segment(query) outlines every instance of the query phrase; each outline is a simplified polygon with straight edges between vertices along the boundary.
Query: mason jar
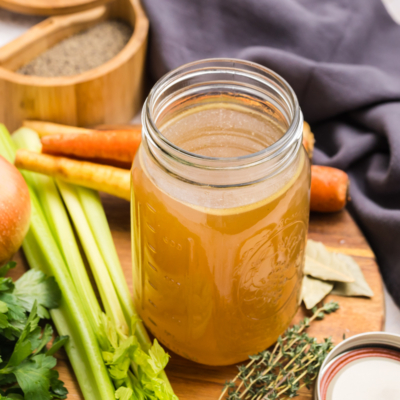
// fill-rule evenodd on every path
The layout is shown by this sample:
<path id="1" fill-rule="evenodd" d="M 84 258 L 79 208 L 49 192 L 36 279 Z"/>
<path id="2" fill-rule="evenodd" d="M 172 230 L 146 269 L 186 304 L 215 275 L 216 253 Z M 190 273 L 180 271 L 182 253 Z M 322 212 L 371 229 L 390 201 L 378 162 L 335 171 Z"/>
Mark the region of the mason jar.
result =
<path id="1" fill-rule="evenodd" d="M 310 164 L 302 143 L 303 117 L 294 92 L 285 80 L 271 70 L 254 63 L 232 59 L 208 59 L 187 64 L 167 74 L 156 83 L 145 102 L 142 114 L 142 143 L 136 155 L 132 169 L 132 193 L 131 206 L 133 241 L 133 294 L 138 312 L 147 327 L 158 340 L 177 354 L 196 362 L 211 365 L 227 365 L 241 361 L 273 344 L 289 325 L 299 306 L 303 266 L 309 215 Z"/>

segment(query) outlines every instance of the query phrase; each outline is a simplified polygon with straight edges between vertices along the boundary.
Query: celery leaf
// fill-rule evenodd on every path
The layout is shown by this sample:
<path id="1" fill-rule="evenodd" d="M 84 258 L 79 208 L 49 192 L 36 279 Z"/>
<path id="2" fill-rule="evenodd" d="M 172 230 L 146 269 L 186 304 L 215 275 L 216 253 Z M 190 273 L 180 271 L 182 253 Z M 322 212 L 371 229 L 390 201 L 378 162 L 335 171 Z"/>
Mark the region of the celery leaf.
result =
<path id="1" fill-rule="evenodd" d="M 131 400 L 133 394 L 133 390 L 129 388 L 125 387 L 119 387 L 115 393 L 115 398 L 119 400 Z"/>
<path id="2" fill-rule="evenodd" d="M 169 359 L 169 356 L 159 344 L 157 340 L 155 338 L 154 341 L 153 345 L 149 351 L 150 358 L 149 363 L 152 367 L 155 374 L 156 375 L 157 375 L 165 368 L 168 363 Z"/>

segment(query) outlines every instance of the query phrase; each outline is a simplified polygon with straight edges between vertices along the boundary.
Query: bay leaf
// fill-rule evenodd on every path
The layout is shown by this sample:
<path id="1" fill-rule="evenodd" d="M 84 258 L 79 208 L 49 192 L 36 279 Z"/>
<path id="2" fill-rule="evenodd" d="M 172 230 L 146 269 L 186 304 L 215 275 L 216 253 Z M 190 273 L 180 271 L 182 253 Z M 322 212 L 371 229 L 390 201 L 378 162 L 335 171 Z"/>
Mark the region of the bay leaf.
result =
<path id="1" fill-rule="evenodd" d="M 321 242 L 316 242 L 310 239 L 307 241 L 305 261 L 304 274 L 312 276 L 312 277 L 326 281 L 347 282 L 354 282 L 354 280 L 347 264 L 337 253 L 329 252 Z"/>
<path id="2" fill-rule="evenodd" d="M 342 254 L 338 253 L 337 255 L 346 265 L 350 271 L 355 281 L 351 283 L 337 282 L 335 284 L 332 294 L 343 296 L 360 296 L 371 297 L 373 296 L 373 292 L 366 281 L 362 271 L 360 267 L 357 263 L 352 257 Z"/>
<path id="3" fill-rule="evenodd" d="M 312 309 L 315 305 L 321 301 L 330 293 L 334 286 L 333 283 L 325 282 L 305 275 L 303 279 L 301 297 L 304 302 L 307 309 Z"/>

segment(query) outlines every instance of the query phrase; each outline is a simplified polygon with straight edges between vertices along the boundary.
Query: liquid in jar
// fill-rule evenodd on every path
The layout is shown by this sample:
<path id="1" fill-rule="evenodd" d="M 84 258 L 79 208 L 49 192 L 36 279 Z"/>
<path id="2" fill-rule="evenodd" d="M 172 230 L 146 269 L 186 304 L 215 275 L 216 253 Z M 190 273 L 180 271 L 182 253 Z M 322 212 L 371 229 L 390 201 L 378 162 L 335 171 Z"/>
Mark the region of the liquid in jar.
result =
<path id="1" fill-rule="evenodd" d="M 302 148 L 289 171 L 274 177 L 275 181 L 263 195 L 264 185 L 254 185 L 253 193 L 241 200 L 240 187 L 236 190 L 211 189 L 214 200 L 209 205 L 207 189 L 193 200 L 190 194 L 190 183 L 182 183 L 186 189 L 175 190 L 173 185 L 161 185 L 166 173 L 154 166 L 144 148 L 141 148 L 135 159 L 132 171 L 132 217 L 134 265 L 134 296 L 138 312 L 148 328 L 169 349 L 193 361 L 210 365 L 228 365 L 245 359 L 250 355 L 268 348 L 288 326 L 298 308 L 301 286 L 304 252 L 309 213 L 309 163 Z M 205 102 L 159 122 L 159 128 L 164 137 L 179 148 L 201 156 L 220 158 L 241 157 L 256 153 L 273 144 L 283 136 L 287 128 L 277 109 L 273 110 L 274 118 L 249 110 L 246 106 L 226 100 L 219 102 Z M 187 189 L 187 197 L 181 193 Z"/>

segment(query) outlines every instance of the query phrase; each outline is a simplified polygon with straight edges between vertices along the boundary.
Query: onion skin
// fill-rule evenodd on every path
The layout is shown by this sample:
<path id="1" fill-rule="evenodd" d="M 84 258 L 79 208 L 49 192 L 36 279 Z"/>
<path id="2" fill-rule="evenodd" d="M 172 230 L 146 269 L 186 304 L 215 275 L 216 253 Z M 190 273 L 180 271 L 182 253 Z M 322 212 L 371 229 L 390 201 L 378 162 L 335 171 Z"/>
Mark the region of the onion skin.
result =
<path id="1" fill-rule="evenodd" d="M 29 228 L 30 217 L 31 213 L 31 205 L 28 187 L 24 179 L 18 169 L 4 158 L 0 155 L 0 247 L 0 266 L 9 261 L 19 248 Z"/>

